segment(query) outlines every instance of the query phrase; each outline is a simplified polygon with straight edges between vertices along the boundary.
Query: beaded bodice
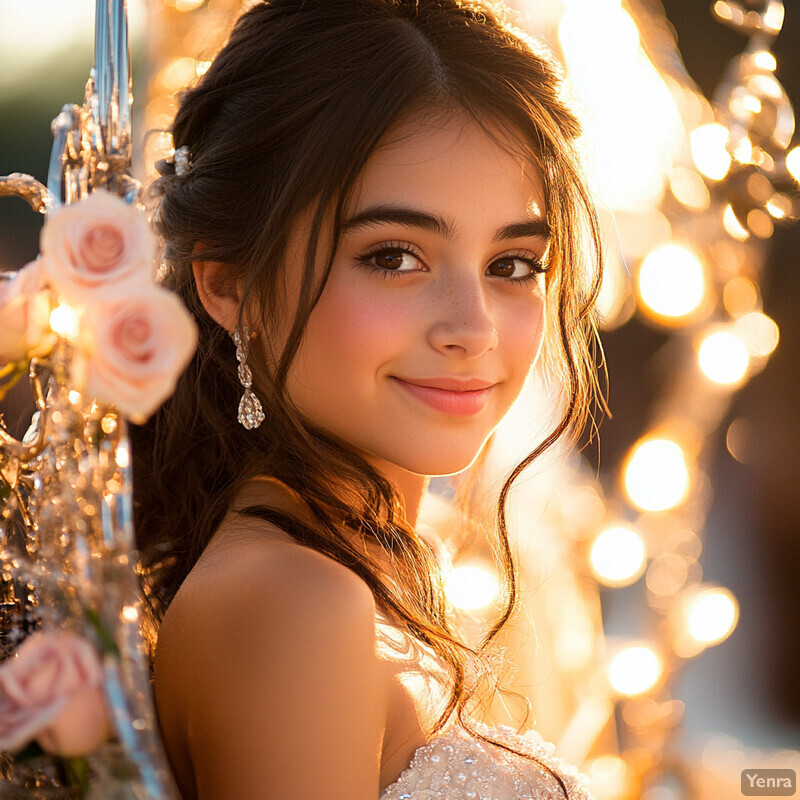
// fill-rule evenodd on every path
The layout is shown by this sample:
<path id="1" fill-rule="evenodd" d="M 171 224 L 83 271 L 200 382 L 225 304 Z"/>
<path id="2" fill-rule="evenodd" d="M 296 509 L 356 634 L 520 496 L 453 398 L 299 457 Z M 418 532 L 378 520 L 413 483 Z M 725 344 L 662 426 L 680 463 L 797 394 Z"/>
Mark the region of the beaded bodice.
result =
<path id="1" fill-rule="evenodd" d="M 379 800 L 564 800 L 565 796 L 557 780 L 537 763 L 471 736 L 455 723 L 416 751 L 410 764 L 395 782 L 386 787 Z M 521 752 L 535 756 L 555 771 L 566 785 L 570 800 L 593 800 L 583 785 L 588 780 L 571 765 L 552 755 L 554 748 L 532 729 L 522 736 L 506 725 L 490 727 L 473 721 L 473 726 L 481 733 L 513 746 Z"/>

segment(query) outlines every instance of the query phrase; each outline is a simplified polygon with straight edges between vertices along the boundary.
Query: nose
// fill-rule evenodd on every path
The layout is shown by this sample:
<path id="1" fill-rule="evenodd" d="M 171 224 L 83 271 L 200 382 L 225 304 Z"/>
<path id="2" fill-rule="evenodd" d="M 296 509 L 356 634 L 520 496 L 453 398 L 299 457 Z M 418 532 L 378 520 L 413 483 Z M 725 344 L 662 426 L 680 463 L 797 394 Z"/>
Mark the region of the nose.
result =
<path id="1" fill-rule="evenodd" d="M 476 358 L 498 347 L 498 334 L 494 319 L 488 304 L 485 289 L 479 278 L 461 276 L 448 280 L 434 299 L 433 310 L 433 320 L 428 335 L 430 343 L 435 349 L 449 356 L 459 356 L 463 358 Z"/>

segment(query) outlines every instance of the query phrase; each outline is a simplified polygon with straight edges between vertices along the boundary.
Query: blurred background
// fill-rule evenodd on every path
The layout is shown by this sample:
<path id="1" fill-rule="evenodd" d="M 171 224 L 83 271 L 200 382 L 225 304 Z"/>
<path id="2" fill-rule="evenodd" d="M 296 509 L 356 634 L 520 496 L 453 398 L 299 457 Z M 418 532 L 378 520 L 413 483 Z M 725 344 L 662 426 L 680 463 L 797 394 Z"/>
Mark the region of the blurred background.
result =
<path id="1" fill-rule="evenodd" d="M 516 500 L 518 537 L 536 650 L 527 654 L 513 637 L 531 637 L 524 625 L 509 633 L 506 643 L 521 661 L 511 686 L 532 699 L 537 728 L 592 777 L 597 800 L 740 797 L 739 776 L 744 767 L 797 766 L 800 742 L 800 393 L 799 363 L 800 225 L 795 224 L 800 157 L 791 102 L 800 102 L 800 8 L 772 0 L 515 0 L 521 26 L 547 43 L 562 61 L 586 128 L 587 165 L 601 210 L 608 264 L 600 305 L 612 417 L 602 421 L 600 440 L 548 470 L 544 488 L 521 490 Z M 94 0 L 0 0 L 0 173 L 25 172 L 46 181 L 52 121 L 64 103 L 80 102 L 92 60 Z M 130 0 L 138 178 L 152 178 L 152 162 L 170 151 L 168 129 L 176 91 L 205 70 L 242 3 L 237 0 Z M 37 256 L 40 220 L 21 200 L 3 199 L 0 205 L 0 270 L 15 270 Z M 477 625 L 491 617 L 494 587 L 490 559 L 478 552 L 451 572 L 452 600 Z M 18 433 L 24 431 L 25 390 L 19 389 L 5 403 L 5 424 Z"/>

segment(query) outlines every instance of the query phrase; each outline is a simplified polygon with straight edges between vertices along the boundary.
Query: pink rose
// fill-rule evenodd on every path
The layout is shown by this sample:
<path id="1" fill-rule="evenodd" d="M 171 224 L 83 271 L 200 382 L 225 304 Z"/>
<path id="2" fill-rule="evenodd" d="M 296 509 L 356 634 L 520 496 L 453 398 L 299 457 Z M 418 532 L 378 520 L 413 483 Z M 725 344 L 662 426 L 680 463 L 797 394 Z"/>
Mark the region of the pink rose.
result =
<path id="1" fill-rule="evenodd" d="M 104 190 L 98 190 L 82 201 L 58 208 L 49 215 L 42 230 L 40 241 L 44 273 L 52 288 L 69 302 L 78 306 L 90 304 L 90 297 L 96 288 L 116 284 L 142 285 L 152 283 L 154 271 L 155 239 L 143 212 Z"/>
<path id="2" fill-rule="evenodd" d="M 12 361 L 22 361 L 32 355 L 42 355 L 51 349 L 56 340 L 49 330 L 50 297 L 48 293 L 42 290 L 41 261 L 37 260 L 27 265 L 9 277 L 0 280 L 0 364 Z"/>
<path id="3" fill-rule="evenodd" d="M 14 655 L 0 666 L 0 750 L 17 751 L 35 737 L 43 748 L 57 755 L 70 756 L 84 755 L 92 751 L 107 738 L 111 730 L 102 685 L 103 671 L 98 653 L 86 638 L 58 630 L 35 633 L 25 641 Z"/>
<path id="4" fill-rule="evenodd" d="M 161 287 L 149 286 L 131 288 L 107 294 L 87 312 L 86 336 L 90 339 L 86 344 L 86 394 L 92 398 L 114 405 L 124 415 L 138 422 L 146 419 L 172 392 L 178 377 L 195 351 L 197 339 L 196 326 L 178 297 Z"/>

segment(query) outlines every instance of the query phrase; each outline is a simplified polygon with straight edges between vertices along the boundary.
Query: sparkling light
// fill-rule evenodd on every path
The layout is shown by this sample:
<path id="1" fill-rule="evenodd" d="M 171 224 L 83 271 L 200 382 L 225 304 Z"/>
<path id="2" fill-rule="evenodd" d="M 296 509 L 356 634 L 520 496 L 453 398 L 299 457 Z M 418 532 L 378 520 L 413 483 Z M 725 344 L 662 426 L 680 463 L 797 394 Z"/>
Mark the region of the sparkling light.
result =
<path id="1" fill-rule="evenodd" d="M 705 281 L 703 265 L 695 254 L 683 246 L 671 244 L 657 248 L 647 255 L 641 265 L 638 278 L 639 290 L 642 300 L 649 309 L 662 316 L 676 318 L 684 317 L 696 309 L 702 302 L 705 292 Z"/>
<path id="2" fill-rule="evenodd" d="M 61 301 L 51 312 L 49 318 L 50 328 L 57 334 L 68 341 L 76 339 L 79 333 L 79 319 L 76 311 L 70 306 Z"/>
<path id="3" fill-rule="evenodd" d="M 122 610 L 121 615 L 124 620 L 129 622 L 133 622 L 137 621 L 138 617 L 138 611 L 135 605 L 125 605 Z"/>
<path id="4" fill-rule="evenodd" d="M 641 440 L 635 445 L 628 458 L 624 473 L 624 486 L 630 498 L 636 506 L 647 511 L 665 511 L 678 505 L 685 497 L 689 487 L 690 477 L 685 454 L 678 444 L 669 439 L 653 438 Z"/>
<path id="5" fill-rule="evenodd" d="M 590 551 L 590 563 L 599 581 L 610 586 L 622 586 L 630 584 L 640 576 L 644 568 L 646 552 L 643 540 L 635 531 L 622 527 L 615 527 L 604 530 L 596 538 Z"/>
<path id="6" fill-rule="evenodd" d="M 729 204 L 725 206 L 723 213 L 723 223 L 726 230 L 732 237 L 740 241 L 743 241 L 749 238 L 749 233 L 739 222 L 731 205 Z"/>
<path id="7" fill-rule="evenodd" d="M 497 598 L 499 587 L 496 575 L 486 568 L 472 565 L 463 565 L 452 568 L 446 580 L 446 592 L 450 600 L 455 607 L 466 610 L 473 610 L 487 607 Z"/>
<path id="8" fill-rule="evenodd" d="M 661 660 L 651 647 L 643 645 L 636 645 L 624 648 L 611 662 L 608 669 L 608 674 L 611 685 L 618 693 L 630 696 L 642 694 L 653 688 L 659 680 L 662 674 L 662 667 Z"/>
<path id="9" fill-rule="evenodd" d="M 755 311 L 744 315 L 737 320 L 733 327 L 736 335 L 744 344 L 750 356 L 757 357 L 765 357 L 770 355 L 776 348 L 779 342 L 780 332 L 777 324 L 768 315 Z"/>
<path id="10" fill-rule="evenodd" d="M 696 591 L 686 600 L 684 607 L 688 632 L 695 641 L 706 646 L 719 643 L 728 637 L 737 624 L 739 611 L 738 604 L 734 595 L 728 589 L 715 587 Z"/>
<path id="11" fill-rule="evenodd" d="M 749 364 L 749 353 L 742 339 L 729 330 L 718 330 L 706 336 L 701 343 L 698 352 L 698 359 L 701 370 L 710 380 L 721 385 L 732 386 L 740 383 L 744 378 L 747 372 Z"/>
<path id="12" fill-rule="evenodd" d="M 786 166 L 789 171 L 795 180 L 800 184 L 800 145 L 790 150 L 786 157 Z"/>
<path id="13" fill-rule="evenodd" d="M 81 399 L 81 394 L 76 390 L 70 390 L 68 394 L 69 400 L 74 406 L 79 403 Z"/>
<path id="14" fill-rule="evenodd" d="M 702 174 L 714 180 L 722 180 L 728 172 L 732 160 L 727 148 L 729 133 L 728 129 L 717 123 L 711 123 L 699 127 L 690 134 L 690 143 L 693 160 Z"/>

